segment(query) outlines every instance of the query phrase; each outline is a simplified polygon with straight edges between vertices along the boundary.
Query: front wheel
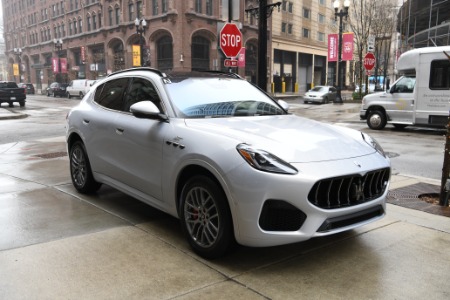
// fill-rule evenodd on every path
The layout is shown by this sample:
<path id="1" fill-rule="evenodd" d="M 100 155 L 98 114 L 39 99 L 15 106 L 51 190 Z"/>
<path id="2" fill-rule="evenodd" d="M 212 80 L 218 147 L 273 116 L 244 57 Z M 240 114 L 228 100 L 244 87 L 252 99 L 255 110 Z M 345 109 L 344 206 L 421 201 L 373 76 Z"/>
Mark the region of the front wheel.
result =
<path id="1" fill-rule="evenodd" d="M 71 96 L 69 92 L 67 92 L 66 95 L 68 99 L 71 99 Z"/>
<path id="2" fill-rule="evenodd" d="M 329 103 L 329 101 L 328 97 L 325 97 L 323 101 L 323 104 L 325 104 Z"/>
<path id="3" fill-rule="evenodd" d="M 374 111 L 370 111 L 367 118 L 367 123 L 368 127 L 374 130 L 381 130 L 386 126 L 387 120 L 386 116 L 382 111 L 376 110 L 372 110 Z"/>
<path id="4" fill-rule="evenodd" d="M 96 191 L 101 187 L 100 183 L 96 182 L 93 176 L 88 157 L 84 146 L 82 142 L 76 141 L 70 149 L 69 154 L 70 167 L 70 171 L 72 182 L 74 186 L 79 192 L 84 193 L 92 193 Z"/>
<path id="5" fill-rule="evenodd" d="M 84 96 L 83 92 L 80 92 L 79 94 L 79 98 L 82 99 Z"/>
<path id="6" fill-rule="evenodd" d="M 230 210 L 227 201 L 226 196 L 217 183 L 205 176 L 200 175 L 194 177 L 187 181 L 182 190 L 180 202 L 180 217 L 181 225 L 190 245 L 197 254 L 208 259 L 216 258 L 224 255 L 235 243 L 234 239 L 232 221 Z"/>

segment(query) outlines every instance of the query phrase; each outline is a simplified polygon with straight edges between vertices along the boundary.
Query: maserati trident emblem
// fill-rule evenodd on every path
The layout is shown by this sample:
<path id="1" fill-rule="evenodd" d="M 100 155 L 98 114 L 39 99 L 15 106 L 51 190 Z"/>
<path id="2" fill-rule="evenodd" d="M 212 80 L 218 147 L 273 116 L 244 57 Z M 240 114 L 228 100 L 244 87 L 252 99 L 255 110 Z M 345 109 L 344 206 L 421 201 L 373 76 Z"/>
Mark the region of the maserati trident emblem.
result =
<path id="1" fill-rule="evenodd" d="M 351 196 L 352 200 L 357 202 L 364 199 L 364 184 L 360 178 L 358 181 L 352 183 L 351 188 Z"/>

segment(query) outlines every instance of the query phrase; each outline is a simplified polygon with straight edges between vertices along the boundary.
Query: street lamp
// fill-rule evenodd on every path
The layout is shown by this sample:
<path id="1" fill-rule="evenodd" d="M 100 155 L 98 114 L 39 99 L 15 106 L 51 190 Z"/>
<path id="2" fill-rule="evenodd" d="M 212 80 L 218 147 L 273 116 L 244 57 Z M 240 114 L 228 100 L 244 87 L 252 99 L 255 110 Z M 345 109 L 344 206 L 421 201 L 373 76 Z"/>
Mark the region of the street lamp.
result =
<path id="1" fill-rule="evenodd" d="M 267 0 L 259 0 L 259 7 L 255 8 L 246 9 L 245 12 L 254 16 L 258 19 L 258 64 L 257 68 L 258 72 L 257 80 L 257 84 L 262 90 L 267 91 L 267 58 L 266 60 L 267 52 L 267 20 L 271 15 L 275 7 L 278 7 L 279 12 L 282 2 L 278 2 L 271 4 L 267 5 Z"/>
<path id="2" fill-rule="evenodd" d="M 63 43 L 62 39 L 54 39 L 55 50 L 57 51 L 58 55 L 58 67 L 60 76 L 59 77 L 60 80 L 56 80 L 58 82 L 62 82 L 61 61 L 61 55 L 63 44 Z M 55 78 L 56 79 L 56 75 Z"/>
<path id="3" fill-rule="evenodd" d="M 20 48 L 14 48 L 13 50 L 15 55 L 17 55 L 18 61 L 18 69 L 19 81 L 20 83 L 22 79 L 21 78 L 21 61 L 22 49 Z"/>
<path id="4" fill-rule="evenodd" d="M 145 63 L 144 60 L 143 50 L 144 46 L 143 41 L 144 43 L 144 36 L 147 25 L 147 23 L 144 18 L 140 19 L 136 18 L 135 21 L 136 31 L 139 37 L 140 53 L 140 62 L 141 66 L 144 66 Z"/>
<path id="5" fill-rule="evenodd" d="M 350 7 L 350 0 L 344 0 L 344 9 L 339 10 L 340 6 L 339 0 L 335 0 L 333 5 L 335 12 L 335 22 L 339 16 L 339 37 L 338 56 L 338 60 L 337 65 L 338 63 L 337 77 L 338 83 L 337 90 L 337 94 L 334 103 L 339 104 L 343 104 L 341 93 L 342 88 L 342 84 L 343 78 L 342 79 L 343 68 L 343 64 L 341 64 L 342 56 L 342 40 L 343 28 L 342 19 L 344 16 L 347 20 L 349 5 Z"/>

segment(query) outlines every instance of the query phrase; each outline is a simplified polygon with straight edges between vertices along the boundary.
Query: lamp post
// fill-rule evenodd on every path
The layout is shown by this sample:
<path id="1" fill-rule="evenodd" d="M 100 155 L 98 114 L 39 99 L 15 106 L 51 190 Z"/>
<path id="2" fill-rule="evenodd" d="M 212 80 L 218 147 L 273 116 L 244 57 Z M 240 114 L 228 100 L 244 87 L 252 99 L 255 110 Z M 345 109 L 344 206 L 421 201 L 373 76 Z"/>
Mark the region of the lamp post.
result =
<path id="1" fill-rule="evenodd" d="M 337 77 L 338 83 L 337 90 L 337 94 L 334 103 L 339 104 L 343 104 L 341 92 L 342 90 L 342 81 L 343 64 L 341 64 L 342 56 L 342 43 L 343 25 L 342 20 L 344 16 L 347 20 L 349 5 L 350 7 L 350 0 L 344 0 L 344 8 L 339 10 L 340 4 L 339 0 L 335 0 L 333 5 L 335 12 L 335 22 L 339 16 L 339 37 L 338 56 L 338 60 L 337 65 L 338 63 Z"/>
<path id="2" fill-rule="evenodd" d="M 147 23 L 144 18 L 140 19 L 136 18 L 135 22 L 136 30 L 137 33 L 139 37 L 140 53 L 140 62 L 141 66 L 147 65 L 146 64 L 146 62 L 144 60 L 143 50 L 144 46 L 143 41 L 144 43 L 144 36 L 147 25 Z"/>
<path id="3" fill-rule="evenodd" d="M 13 50 L 15 55 L 17 56 L 18 60 L 18 69 L 19 81 L 20 83 L 22 79 L 21 78 L 21 61 L 22 49 L 20 48 L 14 48 Z"/>
<path id="4" fill-rule="evenodd" d="M 59 77 L 60 80 L 56 80 L 58 82 L 62 82 L 61 61 L 61 55 L 63 44 L 63 43 L 62 39 L 54 39 L 55 50 L 57 51 L 58 59 L 58 67 L 60 76 Z M 55 78 L 56 79 L 56 75 Z"/>
<path id="5" fill-rule="evenodd" d="M 255 8 L 246 9 L 245 12 L 254 16 L 258 19 L 258 53 L 257 76 L 257 84 L 262 90 L 267 91 L 267 58 L 266 60 L 267 52 L 267 20 L 271 15 L 275 7 L 278 7 L 279 12 L 282 2 L 278 2 L 271 4 L 267 4 L 267 0 L 259 0 L 259 7 Z"/>

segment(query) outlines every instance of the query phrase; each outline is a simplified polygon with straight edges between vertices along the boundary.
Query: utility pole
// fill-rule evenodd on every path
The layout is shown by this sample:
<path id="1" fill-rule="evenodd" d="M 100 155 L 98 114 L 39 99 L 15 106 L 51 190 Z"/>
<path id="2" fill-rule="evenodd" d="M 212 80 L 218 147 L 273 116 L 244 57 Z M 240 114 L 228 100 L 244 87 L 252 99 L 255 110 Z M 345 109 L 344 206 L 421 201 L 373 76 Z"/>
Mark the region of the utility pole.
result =
<path id="1" fill-rule="evenodd" d="M 279 12 L 282 2 L 278 2 L 271 4 L 267 4 L 267 0 L 259 0 L 259 7 L 245 10 L 247 14 L 250 14 L 258 18 L 258 54 L 257 77 L 257 84 L 262 90 L 267 91 L 267 21 L 276 6 Z"/>

